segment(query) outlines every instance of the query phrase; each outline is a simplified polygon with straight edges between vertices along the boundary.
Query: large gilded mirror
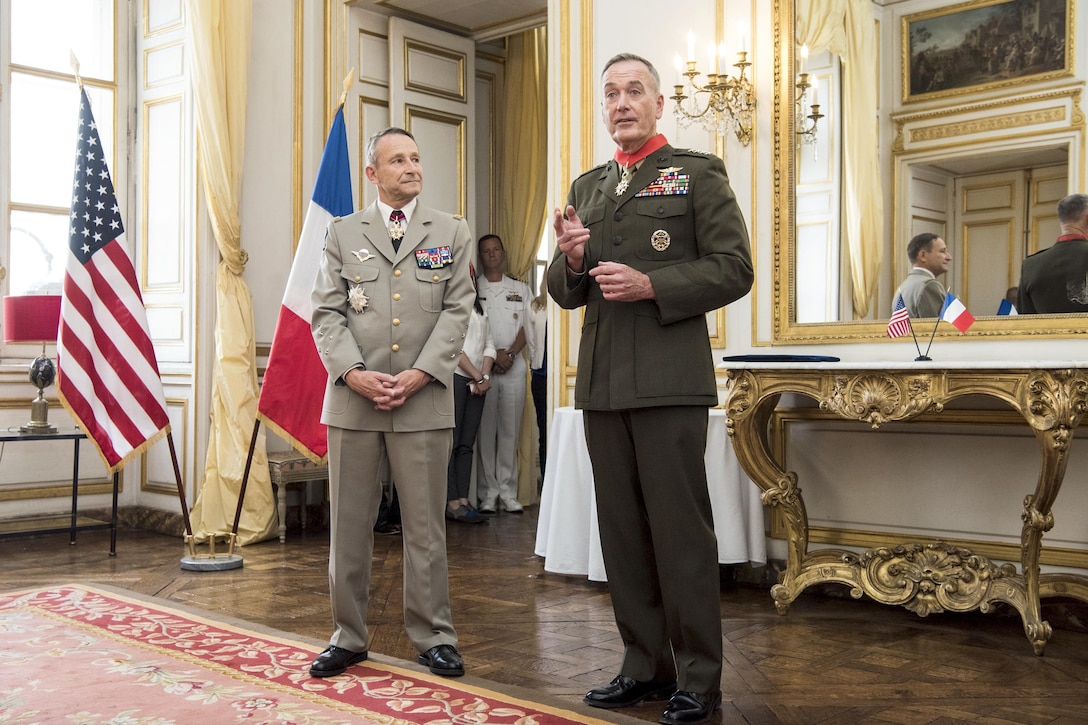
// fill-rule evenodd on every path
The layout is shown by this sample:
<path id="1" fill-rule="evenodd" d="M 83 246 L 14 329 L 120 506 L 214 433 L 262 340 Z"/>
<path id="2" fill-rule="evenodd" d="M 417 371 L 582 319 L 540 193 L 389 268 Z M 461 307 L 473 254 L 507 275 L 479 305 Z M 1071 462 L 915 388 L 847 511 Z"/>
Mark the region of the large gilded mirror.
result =
<path id="1" fill-rule="evenodd" d="M 826 39 L 828 30 L 819 26 L 832 4 L 821 0 L 775 0 L 773 19 L 775 44 L 773 140 L 774 161 L 773 296 L 772 337 L 777 344 L 884 341 L 893 292 L 909 268 L 904 249 L 911 235 L 933 230 L 947 240 L 954 263 L 941 281 L 968 304 L 977 321 L 962 338 L 1046 338 L 1088 334 L 1088 315 L 996 315 L 999 300 L 1018 279 L 1021 258 L 1051 245 L 1057 235 L 1055 202 L 1067 193 L 1087 188 L 1085 118 L 1081 108 L 1083 80 L 1074 77 L 1072 62 L 1033 76 L 1002 73 L 1002 81 L 959 88 L 917 84 L 919 57 L 908 51 L 922 34 L 967 26 L 974 16 L 1025 0 L 961 0 L 936 8 L 925 0 L 873 1 L 872 35 L 802 52 L 801 39 Z M 867 58 L 858 66 L 875 77 L 874 100 L 859 118 L 877 118 L 877 136 L 867 136 L 871 129 L 849 132 L 862 124 L 845 116 L 859 109 L 841 101 L 846 86 L 866 88 L 834 50 Z M 1070 28 L 1074 28 L 1075 0 L 1042 0 Z M 817 90 L 820 116 L 815 137 L 802 135 Z M 954 327 L 932 323 L 920 327 L 941 337 L 962 337 Z M 799 73 L 807 72 L 814 84 L 798 108 Z M 1074 31 L 1060 31 L 1071 59 Z M 869 171 L 875 176 L 871 183 L 856 181 Z"/>

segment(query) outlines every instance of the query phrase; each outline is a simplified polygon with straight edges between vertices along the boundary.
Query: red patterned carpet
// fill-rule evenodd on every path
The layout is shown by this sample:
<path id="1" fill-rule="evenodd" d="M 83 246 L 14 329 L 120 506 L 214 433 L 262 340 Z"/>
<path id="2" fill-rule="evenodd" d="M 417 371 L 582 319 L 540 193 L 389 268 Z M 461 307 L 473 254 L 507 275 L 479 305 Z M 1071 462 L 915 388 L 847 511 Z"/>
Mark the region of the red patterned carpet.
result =
<path id="1" fill-rule="evenodd" d="M 149 724 L 182 723 L 342 723 L 347 722 L 554 725 L 605 721 L 567 710 L 502 694 L 467 678 L 454 680 L 433 676 L 421 667 L 376 656 L 335 678 L 312 679 L 307 672 L 316 650 L 313 642 L 219 621 L 103 587 L 68 586 L 0 593 L 0 722 L 56 722 Z"/>

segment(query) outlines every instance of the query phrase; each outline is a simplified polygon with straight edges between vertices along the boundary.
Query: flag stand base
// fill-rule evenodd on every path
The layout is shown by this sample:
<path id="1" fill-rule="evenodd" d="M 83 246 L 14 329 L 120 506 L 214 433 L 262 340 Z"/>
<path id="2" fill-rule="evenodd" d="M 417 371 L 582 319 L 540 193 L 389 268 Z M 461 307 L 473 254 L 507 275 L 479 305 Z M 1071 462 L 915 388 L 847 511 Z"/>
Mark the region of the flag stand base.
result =
<path id="1" fill-rule="evenodd" d="M 185 535 L 185 541 L 188 555 L 183 557 L 180 562 L 180 569 L 188 571 L 222 571 L 243 568 L 243 557 L 233 553 L 236 536 L 233 532 L 229 536 L 228 551 L 224 554 L 215 554 L 215 534 L 209 538 L 209 553 L 205 555 L 198 555 L 195 550 L 195 541 L 191 535 Z"/>
<path id="2" fill-rule="evenodd" d="M 916 360 L 914 361 L 931 361 L 931 358 L 925 355 L 920 355 L 914 359 Z"/>

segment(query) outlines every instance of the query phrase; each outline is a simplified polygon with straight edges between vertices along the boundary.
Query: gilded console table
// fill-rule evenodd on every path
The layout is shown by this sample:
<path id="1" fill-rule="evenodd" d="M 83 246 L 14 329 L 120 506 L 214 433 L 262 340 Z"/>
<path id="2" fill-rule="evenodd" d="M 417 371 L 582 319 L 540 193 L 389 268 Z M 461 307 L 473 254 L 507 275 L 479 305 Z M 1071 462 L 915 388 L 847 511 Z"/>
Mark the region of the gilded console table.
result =
<path id="1" fill-rule="evenodd" d="M 847 585 L 855 599 L 865 594 L 882 603 L 901 605 L 923 616 L 939 611 L 988 611 L 994 602 L 1007 602 L 1021 614 L 1025 633 L 1037 655 L 1042 653 L 1052 629 L 1041 617 L 1040 598 L 1060 595 L 1088 602 L 1088 576 L 1072 574 L 1040 574 L 1039 563 L 1043 535 L 1054 526 L 1052 507 L 1061 487 L 1073 434 L 1088 411 L 1088 364 L 1074 362 L 1002 363 L 968 363 L 949 365 L 916 362 L 899 365 L 880 363 L 728 363 L 727 430 L 741 465 L 762 490 L 762 502 L 783 512 L 788 536 L 788 564 L 770 593 L 779 612 L 785 614 L 793 600 L 808 586 L 828 581 Z M 1020 573 L 1012 564 L 999 565 L 966 549 L 939 542 L 876 548 L 860 553 L 830 548 L 808 551 L 808 518 L 795 472 L 786 471 L 772 455 L 767 424 L 782 394 L 799 394 L 817 401 L 821 410 L 880 429 L 885 423 L 909 421 L 924 413 L 940 413 L 947 402 L 967 395 L 1001 399 L 1026 420 L 1041 447 L 1042 467 L 1033 492 L 1023 502 Z"/>

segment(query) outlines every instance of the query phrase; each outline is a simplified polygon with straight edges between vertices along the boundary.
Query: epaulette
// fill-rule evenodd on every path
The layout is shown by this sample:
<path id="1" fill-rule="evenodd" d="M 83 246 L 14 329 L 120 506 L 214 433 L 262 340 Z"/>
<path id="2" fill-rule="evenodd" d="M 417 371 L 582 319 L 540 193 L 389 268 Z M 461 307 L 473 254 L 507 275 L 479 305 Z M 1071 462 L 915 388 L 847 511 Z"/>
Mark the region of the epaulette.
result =
<path id="1" fill-rule="evenodd" d="M 580 179 L 587 176 L 592 175 L 600 171 L 606 167 L 609 162 L 604 162 L 582 173 L 577 179 Z"/>
<path id="2" fill-rule="evenodd" d="M 687 148 L 689 149 L 676 149 L 673 154 L 680 155 L 689 155 L 703 157 L 705 158 L 715 156 L 710 152 Z"/>

